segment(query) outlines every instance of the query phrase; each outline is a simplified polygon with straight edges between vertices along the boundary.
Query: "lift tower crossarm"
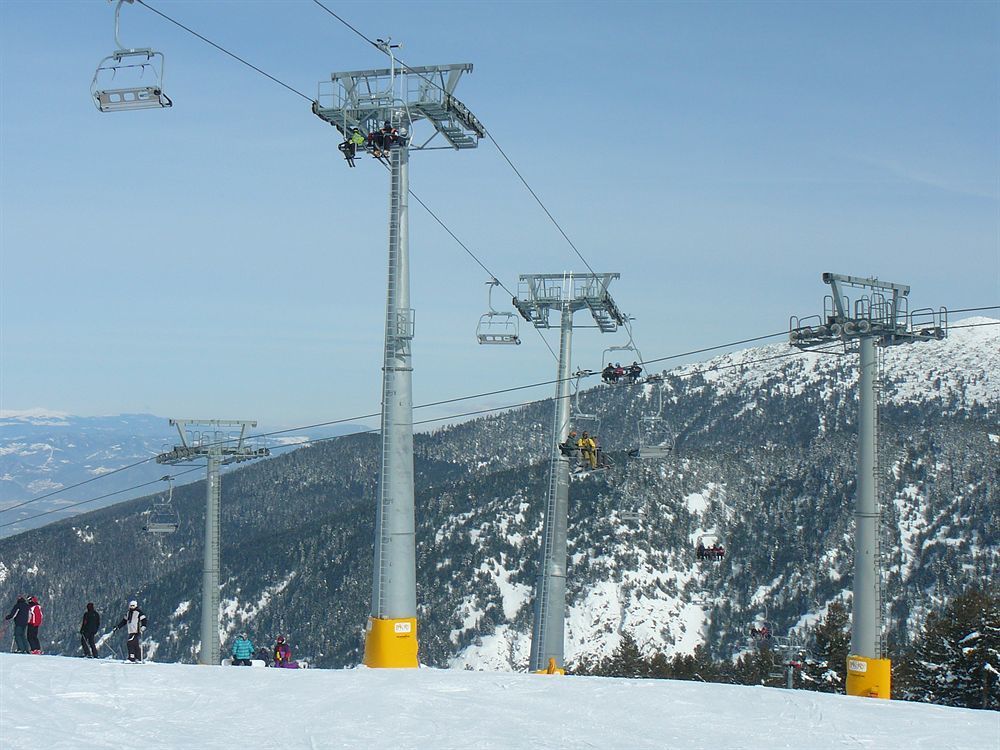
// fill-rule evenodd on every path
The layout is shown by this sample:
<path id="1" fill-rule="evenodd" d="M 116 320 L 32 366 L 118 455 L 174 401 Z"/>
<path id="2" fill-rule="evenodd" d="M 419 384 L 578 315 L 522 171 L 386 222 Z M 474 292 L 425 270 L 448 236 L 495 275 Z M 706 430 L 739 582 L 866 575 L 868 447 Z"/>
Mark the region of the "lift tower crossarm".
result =
<path id="1" fill-rule="evenodd" d="M 485 135 L 485 127 L 453 93 L 463 74 L 474 70 L 471 63 L 445 65 L 357 70 L 332 73 L 329 81 L 321 83 L 317 99 L 312 106 L 313 113 L 335 127 L 346 137 L 355 126 L 364 133 L 376 132 L 386 120 L 409 127 L 425 118 L 434 128 L 434 133 L 423 143 L 410 142 L 408 148 L 412 151 L 434 148 L 430 143 L 438 135 L 442 136 L 453 150 L 475 148 Z"/>

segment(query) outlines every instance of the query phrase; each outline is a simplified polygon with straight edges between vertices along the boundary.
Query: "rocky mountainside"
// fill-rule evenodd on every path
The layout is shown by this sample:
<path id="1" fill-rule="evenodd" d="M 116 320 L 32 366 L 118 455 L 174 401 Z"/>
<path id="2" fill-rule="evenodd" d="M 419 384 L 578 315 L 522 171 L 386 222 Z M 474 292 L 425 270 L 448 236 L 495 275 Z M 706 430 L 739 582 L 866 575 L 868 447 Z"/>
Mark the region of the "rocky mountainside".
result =
<path id="1" fill-rule="evenodd" d="M 731 354 L 666 372 L 662 383 L 594 387 L 581 393 L 580 409 L 601 415 L 599 437 L 615 468 L 574 482 L 570 489 L 567 660 L 611 654 L 626 631 L 645 650 L 689 651 L 702 642 L 718 657 L 746 648 L 748 624 L 764 617 L 778 634 L 804 630 L 834 601 L 849 599 L 851 585 L 857 358 L 795 353 L 782 343 Z M 1000 553 L 997 512 L 1000 489 L 1000 326 L 973 318 L 943 341 L 896 347 L 886 352 L 886 389 L 881 416 L 888 631 L 891 639 L 905 641 L 922 620 L 928 603 L 971 580 L 995 579 Z M 546 401 L 415 438 L 420 655 L 424 664 L 523 669 L 527 662 L 552 404 Z M 226 638 L 245 628 L 259 641 L 287 633 L 297 653 L 324 667 L 358 663 L 370 597 L 374 512 L 379 440 L 371 434 L 344 437 L 240 468 L 223 478 L 222 627 Z M 11 601 L 19 591 L 40 595 L 48 616 L 42 635 L 48 650 L 74 652 L 79 617 L 87 600 L 114 617 L 136 595 L 152 620 L 148 636 L 157 660 L 194 660 L 198 645 L 204 486 L 199 482 L 174 491 L 182 522 L 179 532 L 161 542 L 140 532 L 148 500 L 131 501 L 0 540 L 0 598 Z M 675 441 L 672 456 L 662 461 L 629 460 L 644 425 Z M 699 537 L 715 535 L 728 551 L 722 562 L 697 561 L 694 550 Z M 641 420 L 661 412 L 662 423 Z"/>

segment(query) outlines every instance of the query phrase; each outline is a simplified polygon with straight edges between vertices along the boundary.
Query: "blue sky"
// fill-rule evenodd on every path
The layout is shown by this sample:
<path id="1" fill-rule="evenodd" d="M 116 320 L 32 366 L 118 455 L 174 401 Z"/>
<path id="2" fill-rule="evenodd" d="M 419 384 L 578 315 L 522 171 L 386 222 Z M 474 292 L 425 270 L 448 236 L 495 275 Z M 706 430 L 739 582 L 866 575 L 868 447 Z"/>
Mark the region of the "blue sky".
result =
<path id="1" fill-rule="evenodd" d="M 622 309 L 635 316 L 635 339 L 647 359 L 786 329 L 789 316 L 820 312 L 825 270 L 911 284 L 911 307 L 995 305 L 1000 299 L 1000 9 L 997 3 L 329 3 L 365 34 L 403 42 L 400 58 L 413 65 L 472 62 L 456 93 L 484 122 L 594 268 L 623 274 L 611 289 Z M 286 427 L 378 411 L 385 292 L 387 179 L 370 160 L 348 171 L 336 150 L 337 133 L 310 113 L 308 103 L 136 4 L 122 9 L 122 42 L 164 51 L 171 110 L 100 114 L 90 102 L 89 84 L 98 60 L 113 50 L 113 6 L 103 2 L 0 2 L 0 409 L 44 407 L 83 415 L 141 411 L 176 417 L 255 419 Z M 421 403 L 553 378 L 556 364 L 535 333 L 524 329 L 521 347 L 478 347 L 473 332 L 486 304 L 486 274 L 416 205 L 411 210 L 412 303 L 416 310 L 414 401 Z M 414 154 L 410 186 L 511 289 L 519 274 L 586 270 L 489 142 L 474 151 Z M 311 96 L 330 71 L 384 66 L 385 58 L 310 1 L 207 2 L 148 0 L 155 7 Z M 582 329 L 574 338 L 574 366 L 598 367 L 604 349 L 625 339 Z M 551 394 L 550 387 L 508 399 L 486 398 L 433 415 Z"/>

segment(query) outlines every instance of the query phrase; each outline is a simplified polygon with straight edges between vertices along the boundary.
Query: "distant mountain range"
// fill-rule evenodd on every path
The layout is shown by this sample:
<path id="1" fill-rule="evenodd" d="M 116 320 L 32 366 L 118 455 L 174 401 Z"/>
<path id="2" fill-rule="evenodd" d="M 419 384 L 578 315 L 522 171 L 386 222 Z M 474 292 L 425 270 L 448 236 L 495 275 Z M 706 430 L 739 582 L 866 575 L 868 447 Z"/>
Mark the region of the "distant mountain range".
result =
<path id="1" fill-rule="evenodd" d="M 19 509 L 0 514 L 0 524 L 15 523 L 0 528 L 0 537 L 42 525 L 80 511 L 71 507 L 63 513 L 58 510 L 75 502 L 108 495 L 84 506 L 83 510 L 96 509 L 155 491 L 155 486 L 132 490 L 136 486 L 155 481 L 173 470 L 150 461 L 127 471 L 118 472 L 125 466 L 145 461 L 170 448 L 178 442 L 178 434 L 167 418 L 146 414 L 124 414 L 111 416 L 81 417 L 44 409 L 0 412 L 0 511 L 25 501 L 48 496 Z M 269 438 L 266 444 L 273 448 L 294 446 L 366 428 L 359 425 L 339 425 L 334 428 L 316 428 L 286 433 Z M 197 480 L 201 475 L 193 472 L 178 478 L 179 484 Z M 269 428 L 258 428 L 254 434 L 270 432 Z"/>
<path id="2" fill-rule="evenodd" d="M 608 473 L 575 480 L 571 485 L 566 659 L 608 656 L 628 632 L 645 651 L 689 652 L 701 642 L 718 658 L 748 648 L 748 624 L 766 619 L 776 634 L 805 633 L 833 601 L 850 599 L 855 470 L 857 357 L 797 353 L 782 343 L 729 354 L 667 372 L 660 383 L 592 387 L 580 394 L 580 411 L 600 415 L 598 436 L 614 467 Z M 905 641 L 920 625 L 930 605 L 972 581 L 996 580 L 1000 556 L 1000 325 L 986 318 L 959 322 L 946 340 L 894 347 L 886 352 L 881 431 L 887 634 L 890 642 Z M 415 467 L 420 658 L 427 665 L 523 670 L 527 663 L 553 404 L 549 400 L 415 437 Z M 244 628 L 264 642 L 280 633 L 318 667 L 359 663 L 370 597 L 379 436 L 365 433 L 327 441 L 234 470 L 223 481 L 222 633 L 225 641 Z M 134 500 L 0 540 L 0 603 L 23 591 L 38 594 L 49 612 L 42 639 L 49 650 L 76 652 L 76 624 L 87 600 L 116 615 L 130 597 L 139 597 L 153 624 L 147 634 L 155 659 L 193 661 L 198 649 L 204 486 L 195 482 L 174 492 L 182 528 L 164 541 L 140 531 L 149 500 Z M 664 460 L 633 460 L 627 454 L 650 427 L 674 449 Z M 727 548 L 722 562 L 699 561 L 694 553 L 698 538 L 713 536 Z"/>

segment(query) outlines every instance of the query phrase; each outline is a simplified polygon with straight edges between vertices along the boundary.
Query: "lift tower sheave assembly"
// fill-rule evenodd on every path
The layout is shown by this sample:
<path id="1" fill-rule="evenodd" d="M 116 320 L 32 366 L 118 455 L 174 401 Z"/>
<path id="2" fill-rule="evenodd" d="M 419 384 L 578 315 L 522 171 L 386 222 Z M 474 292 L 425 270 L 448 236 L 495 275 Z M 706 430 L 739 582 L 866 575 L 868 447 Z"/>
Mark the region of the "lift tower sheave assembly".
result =
<path id="1" fill-rule="evenodd" d="M 912 342 L 943 339 L 947 331 L 947 312 L 944 308 L 907 311 L 908 286 L 867 278 L 824 273 L 822 278 L 831 288 L 831 294 L 825 298 L 823 315 L 790 319 L 789 340 L 791 345 L 803 350 L 858 352 L 860 357 L 857 468 L 855 518 L 855 556 L 850 653 L 847 659 L 847 695 L 891 698 L 891 662 L 885 656 L 883 638 L 881 499 L 879 490 L 884 468 L 880 466 L 878 405 L 881 382 L 882 348 Z M 845 287 L 864 290 L 852 304 L 844 293 Z"/>
<path id="2" fill-rule="evenodd" d="M 269 456 L 269 448 L 250 446 L 246 441 L 246 429 L 256 427 L 256 421 L 234 420 L 211 420 L 171 419 L 169 423 L 177 428 L 181 444 L 155 458 L 157 463 L 173 465 L 207 459 L 207 488 L 201 618 L 201 647 L 198 663 L 205 665 L 219 665 L 221 661 L 219 622 L 221 549 L 220 537 L 221 505 L 221 466 Z M 239 435 L 229 436 L 222 428 L 240 428 Z M 187 429 L 192 426 L 204 427 L 204 431 L 192 432 Z"/>
<path id="3" fill-rule="evenodd" d="M 418 666 L 413 453 L 412 378 L 411 342 L 414 337 L 414 311 L 410 306 L 408 233 L 408 172 L 410 152 L 439 149 L 472 149 L 485 134 L 483 126 L 453 94 L 462 74 L 472 71 L 472 64 L 412 67 L 399 65 L 394 56 L 395 45 L 380 41 L 379 47 L 390 57 L 390 68 L 332 73 L 329 81 L 323 82 L 312 112 L 335 127 L 347 140 L 344 145 L 351 148 L 347 162 L 353 166 L 354 147 L 348 142 L 355 130 L 368 140 L 366 149 L 389 166 L 388 272 L 381 419 L 382 448 L 376 521 L 371 612 L 366 627 L 364 662 L 369 667 L 414 668 Z M 419 141 L 413 127 L 424 120 L 433 130 Z"/>
<path id="4" fill-rule="evenodd" d="M 563 669 L 566 596 L 566 565 L 570 460 L 558 447 L 568 439 L 571 406 L 570 371 L 573 313 L 587 308 L 601 333 L 613 333 L 626 320 L 608 292 L 609 283 L 621 276 L 617 273 L 591 273 L 586 274 L 532 274 L 520 276 L 519 293 L 512 303 L 524 319 L 539 329 L 551 328 L 550 313 L 558 312 L 560 323 L 560 349 L 550 455 L 550 470 L 534 602 L 534 617 L 529 668 L 533 672 L 546 672 L 553 664 L 555 672 Z"/>

